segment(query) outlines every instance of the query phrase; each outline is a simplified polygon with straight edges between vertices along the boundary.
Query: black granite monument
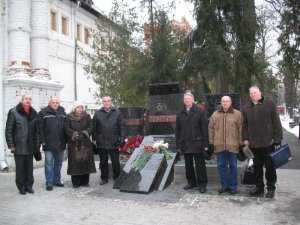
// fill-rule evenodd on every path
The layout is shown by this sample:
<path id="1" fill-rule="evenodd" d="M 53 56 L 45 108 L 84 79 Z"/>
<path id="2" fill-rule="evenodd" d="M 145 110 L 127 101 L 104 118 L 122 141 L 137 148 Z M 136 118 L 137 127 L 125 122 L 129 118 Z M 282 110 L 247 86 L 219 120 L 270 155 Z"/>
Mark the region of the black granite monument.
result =
<path id="1" fill-rule="evenodd" d="M 179 83 L 175 82 L 170 83 L 158 83 L 149 85 L 149 93 L 148 114 L 147 119 L 148 125 L 147 134 L 152 135 L 172 135 L 175 133 L 176 115 L 183 107 L 182 101 L 183 95 L 179 87 Z"/>
<path id="2" fill-rule="evenodd" d="M 164 190 L 167 186 L 171 184 L 174 179 L 174 164 L 176 156 L 176 153 L 170 153 L 167 157 L 161 153 L 153 153 L 145 152 L 144 147 L 148 145 L 151 145 L 155 142 L 153 136 L 146 136 L 143 141 L 140 147 L 135 149 L 131 156 L 123 168 L 119 177 L 114 184 L 114 188 L 124 192 L 144 193 L 148 193 L 154 190 Z"/>

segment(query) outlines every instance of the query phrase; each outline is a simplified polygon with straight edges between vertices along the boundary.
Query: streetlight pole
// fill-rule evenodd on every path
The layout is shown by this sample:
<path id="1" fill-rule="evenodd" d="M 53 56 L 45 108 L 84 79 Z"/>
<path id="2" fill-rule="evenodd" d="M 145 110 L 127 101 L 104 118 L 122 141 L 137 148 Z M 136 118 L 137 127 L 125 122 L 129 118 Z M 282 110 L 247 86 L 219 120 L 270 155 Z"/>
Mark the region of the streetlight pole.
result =
<path id="1" fill-rule="evenodd" d="M 3 80 L 4 75 L 4 71 L 5 53 L 4 55 L 5 49 L 5 37 L 6 33 L 5 30 L 5 26 L 6 6 L 6 1 L 0 1 L 0 170 L 8 169 L 8 167 L 5 160 L 5 153 L 4 132 L 4 97 L 3 84 L 4 78 Z"/>
<path id="2" fill-rule="evenodd" d="M 74 100 L 77 101 L 78 99 L 77 84 L 77 47 L 78 49 L 77 43 L 77 39 L 75 36 L 75 42 L 74 57 Z"/>

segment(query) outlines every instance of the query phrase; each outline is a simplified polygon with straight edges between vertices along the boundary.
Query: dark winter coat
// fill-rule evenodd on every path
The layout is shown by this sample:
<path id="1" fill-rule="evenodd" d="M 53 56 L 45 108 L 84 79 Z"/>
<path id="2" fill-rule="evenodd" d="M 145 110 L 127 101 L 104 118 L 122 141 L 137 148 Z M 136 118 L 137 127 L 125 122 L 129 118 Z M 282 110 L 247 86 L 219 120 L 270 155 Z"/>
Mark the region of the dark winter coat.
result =
<path id="1" fill-rule="evenodd" d="M 107 149 L 115 149 L 120 146 L 120 145 L 123 141 L 124 135 L 123 136 L 124 128 L 123 123 L 122 116 L 119 110 L 115 108 L 110 108 L 112 109 L 108 112 L 105 111 L 103 107 L 95 112 L 93 119 L 93 137 L 95 141 L 96 139 L 97 146 L 98 148 Z"/>
<path id="2" fill-rule="evenodd" d="M 73 112 L 67 115 L 65 126 L 65 131 L 68 137 L 68 166 L 67 173 L 70 175 L 82 175 L 96 172 L 94 160 L 94 155 L 92 143 L 90 139 L 92 128 L 92 121 L 90 115 L 84 112 L 80 116 L 76 116 Z M 75 137 L 77 132 L 78 136 Z"/>
<path id="3" fill-rule="evenodd" d="M 255 148 L 260 148 L 267 147 L 275 143 L 280 143 L 282 139 L 282 128 L 278 113 L 276 111 L 276 106 L 272 101 L 262 98 L 256 105 L 250 101 L 247 105 L 245 105 L 242 111 L 243 119 L 242 137 L 243 141 L 247 139 L 250 143 L 250 147 Z"/>
<path id="4" fill-rule="evenodd" d="M 53 150 L 53 149 L 62 151 L 65 150 L 66 146 L 66 136 L 64 132 L 64 124 L 66 117 L 65 109 L 64 108 L 60 106 L 57 111 L 56 111 L 49 106 L 48 106 L 44 108 L 39 112 L 39 122 L 41 138 L 41 141 L 44 145 L 43 149 L 46 150 Z"/>
<path id="5" fill-rule="evenodd" d="M 6 140 L 9 149 L 15 148 L 15 153 L 13 154 L 20 155 L 27 155 L 34 154 L 39 152 L 40 143 L 39 138 L 38 119 L 38 115 L 36 111 L 30 106 L 30 113 L 28 114 L 24 111 L 21 103 L 15 107 L 9 110 L 7 119 L 5 132 Z"/>
<path id="6" fill-rule="evenodd" d="M 175 132 L 176 140 L 176 144 L 177 148 L 183 153 L 201 153 L 204 148 L 208 146 L 208 120 L 205 111 L 201 110 L 194 104 L 188 113 L 186 109 L 184 109 L 177 115 L 176 122 L 176 134 Z"/>

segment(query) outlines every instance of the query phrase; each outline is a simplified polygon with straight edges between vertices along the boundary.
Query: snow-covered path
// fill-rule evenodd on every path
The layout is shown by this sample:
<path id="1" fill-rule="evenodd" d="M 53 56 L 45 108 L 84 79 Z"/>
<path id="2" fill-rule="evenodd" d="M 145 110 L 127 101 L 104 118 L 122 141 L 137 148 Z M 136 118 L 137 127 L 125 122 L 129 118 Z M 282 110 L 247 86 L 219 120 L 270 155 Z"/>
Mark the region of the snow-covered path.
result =
<path id="1" fill-rule="evenodd" d="M 289 126 L 289 122 L 291 122 L 291 120 L 288 115 L 283 115 L 285 116 L 280 116 L 281 121 L 282 125 L 282 127 L 290 133 L 294 135 L 299 138 L 299 125 L 295 126 L 294 128 L 290 128 Z"/>

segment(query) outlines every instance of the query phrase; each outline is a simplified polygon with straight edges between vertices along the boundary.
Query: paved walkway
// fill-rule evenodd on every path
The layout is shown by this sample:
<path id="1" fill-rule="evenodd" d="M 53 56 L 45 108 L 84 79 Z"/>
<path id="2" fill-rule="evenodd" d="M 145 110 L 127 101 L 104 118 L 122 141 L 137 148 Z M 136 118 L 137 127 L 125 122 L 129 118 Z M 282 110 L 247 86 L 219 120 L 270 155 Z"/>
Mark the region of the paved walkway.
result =
<path id="1" fill-rule="evenodd" d="M 197 190 L 187 191 L 181 190 L 185 183 L 183 168 L 176 167 L 176 174 L 174 183 L 163 192 L 154 192 L 148 195 L 126 193 L 122 193 L 112 188 L 112 182 L 105 186 L 99 186 L 99 172 L 92 175 L 89 188 L 72 189 L 70 177 L 65 174 L 67 164 L 64 164 L 63 173 L 65 188 L 56 188 L 51 192 L 47 192 L 44 187 L 44 176 L 42 168 L 35 170 L 35 183 L 34 187 L 37 192 L 33 195 L 28 194 L 24 196 L 18 194 L 14 182 L 14 173 L 0 173 L 0 225 L 99 225 L 218 225 L 300 225 L 300 175 L 297 164 L 291 169 L 278 169 L 278 185 L 275 199 L 269 200 L 262 198 L 250 198 L 246 196 L 248 187 L 240 186 L 240 194 L 236 196 L 222 195 L 217 195 L 218 183 L 215 168 L 209 168 L 209 181 L 208 193 L 200 194 Z M 295 147 L 295 151 L 299 151 L 299 143 Z"/>

